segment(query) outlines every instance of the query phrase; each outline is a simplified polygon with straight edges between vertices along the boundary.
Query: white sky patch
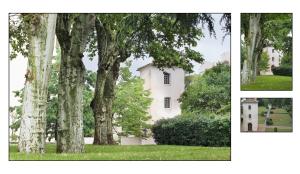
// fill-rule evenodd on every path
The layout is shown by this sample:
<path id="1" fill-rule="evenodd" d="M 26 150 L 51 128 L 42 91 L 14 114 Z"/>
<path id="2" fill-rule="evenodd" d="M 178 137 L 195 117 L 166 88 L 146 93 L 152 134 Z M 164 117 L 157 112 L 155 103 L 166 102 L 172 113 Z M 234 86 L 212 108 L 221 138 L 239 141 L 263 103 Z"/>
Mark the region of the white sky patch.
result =
<path id="1" fill-rule="evenodd" d="M 27 68 L 27 58 L 23 58 L 25 57 L 19 55 L 14 59 L 10 61 L 10 83 L 10 106 L 13 106 L 20 105 L 19 101 L 18 103 L 18 98 L 15 97 L 13 91 L 19 90 L 23 88 L 24 87 L 26 70 Z"/>

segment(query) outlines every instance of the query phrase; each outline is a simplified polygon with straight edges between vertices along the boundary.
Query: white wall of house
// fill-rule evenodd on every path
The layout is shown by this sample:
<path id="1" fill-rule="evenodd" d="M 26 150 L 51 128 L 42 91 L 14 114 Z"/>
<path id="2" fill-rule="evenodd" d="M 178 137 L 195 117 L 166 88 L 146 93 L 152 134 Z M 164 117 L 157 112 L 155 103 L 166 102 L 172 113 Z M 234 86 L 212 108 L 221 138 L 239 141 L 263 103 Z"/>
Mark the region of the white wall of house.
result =
<path id="1" fill-rule="evenodd" d="M 166 68 L 162 71 L 155 67 L 151 63 L 145 66 L 138 69 L 140 72 L 140 76 L 144 81 L 144 89 L 149 90 L 152 94 L 150 96 L 153 100 L 149 109 L 149 113 L 151 116 L 151 124 L 158 120 L 164 118 L 171 118 L 181 114 L 180 103 L 177 101 L 184 90 L 184 79 L 185 73 L 183 69 L 179 68 Z M 164 84 L 164 72 L 170 73 L 170 84 Z M 170 97 L 170 108 L 165 108 L 165 97 Z"/>
<path id="2" fill-rule="evenodd" d="M 258 102 L 256 99 L 252 98 L 248 98 L 246 99 L 242 99 L 241 104 L 241 131 L 252 131 L 250 130 L 249 129 L 249 124 L 251 124 L 252 130 L 253 131 L 257 131 L 258 129 Z"/>
<path id="3" fill-rule="evenodd" d="M 272 47 L 267 47 L 263 49 L 264 52 L 268 52 L 267 53 L 269 57 L 269 68 L 265 71 L 261 71 L 261 74 L 264 75 L 273 75 L 272 70 L 271 71 L 272 66 L 277 67 L 280 65 L 282 56 L 283 56 L 281 52 L 277 50 L 276 50 Z"/>

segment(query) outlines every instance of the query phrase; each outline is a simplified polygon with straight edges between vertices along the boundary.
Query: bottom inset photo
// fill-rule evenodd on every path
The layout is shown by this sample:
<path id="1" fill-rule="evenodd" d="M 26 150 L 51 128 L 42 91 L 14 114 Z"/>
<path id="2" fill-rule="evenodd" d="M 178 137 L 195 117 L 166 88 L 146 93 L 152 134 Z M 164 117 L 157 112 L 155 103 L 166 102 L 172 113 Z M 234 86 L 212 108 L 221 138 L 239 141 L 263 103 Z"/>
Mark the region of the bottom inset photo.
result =
<path id="1" fill-rule="evenodd" d="M 292 132 L 293 130 L 292 98 L 241 98 L 241 109 L 240 126 L 241 132 Z"/>

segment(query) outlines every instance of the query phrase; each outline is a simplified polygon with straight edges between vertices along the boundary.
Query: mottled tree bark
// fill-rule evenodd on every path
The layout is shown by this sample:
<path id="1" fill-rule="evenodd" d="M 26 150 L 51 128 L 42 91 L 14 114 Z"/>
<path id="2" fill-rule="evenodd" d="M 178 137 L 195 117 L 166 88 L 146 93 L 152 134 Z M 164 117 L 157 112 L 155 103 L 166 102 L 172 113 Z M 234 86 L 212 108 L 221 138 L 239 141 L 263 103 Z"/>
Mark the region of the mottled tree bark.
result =
<path id="1" fill-rule="evenodd" d="M 86 46 L 89 33 L 91 32 L 94 25 L 95 16 L 92 14 L 81 14 L 77 15 L 73 14 L 59 14 L 58 17 L 56 33 L 61 49 L 61 61 L 59 81 L 58 107 L 57 149 L 57 152 L 62 153 L 79 153 L 84 151 L 83 119 L 83 99 L 84 77 L 85 68 L 82 61 L 83 53 Z"/>
<path id="2" fill-rule="evenodd" d="M 26 80 L 25 83 L 23 103 L 18 147 L 20 152 L 45 153 L 46 125 L 46 112 L 48 80 L 51 69 L 51 62 L 53 55 L 56 22 L 57 14 L 34 14 L 30 17 L 28 26 L 29 34 L 29 51 L 27 72 L 25 76 Z"/>
<path id="3" fill-rule="evenodd" d="M 116 39 L 116 35 L 115 31 L 110 30 L 110 28 L 104 24 L 97 20 L 95 24 L 96 29 L 97 33 L 98 53 L 98 67 L 96 84 L 94 97 L 91 106 L 93 110 L 94 114 L 95 123 L 94 140 L 94 144 L 113 144 L 113 130 L 112 119 L 113 121 L 112 107 L 114 96 L 114 89 L 119 75 L 120 63 L 126 60 L 130 55 L 125 49 L 121 49 L 117 47 Z"/>
<path id="4" fill-rule="evenodd" d="M 104 90 L 104 97 L 106 112 L 104 112 L 107 122 L 107 144 L 114 144 L 113 135 L 113 114 L 112 110 L 113 102 L 115 95 L 115 89 L 117 80 L 119 76 L 120 63 L 120 59 L 117 59 L 114 64 L 111 70 L 111 71 L 107 77 Z"/>
<path id="5" fill-rule="evenodd" d="M 98 20 L 95 21 L 95 26 L 97 34 L 98 61 L 98 67 L 96 84 L 94 97 L 91 105 L 94 115 L 95 123 L 94 140 L 93 144 L 108 144 L 107 137 L 107 119 L 105 115 L 106 109 L 104 98 L 104 90 L 107 77 L 110 71 L 114 61 L 115 57 L 114 37 L 109 28 L 109 26 L 105 26 Z"/>
<path id="6" fill-rule="evenodd" d="M 261 14 L 257 13 L 259 14 L 250 14 L 249 24 L 249 28 L 247 42 L 247 58 L 245 63 L 244 61 L 243 72 L 242 79 L 242 84 L 246 84 L 252 82 L 256 79 L 257 69 L 258 56 L 259 56 L 262 49 L 262 40 L 260 22 Z"/>

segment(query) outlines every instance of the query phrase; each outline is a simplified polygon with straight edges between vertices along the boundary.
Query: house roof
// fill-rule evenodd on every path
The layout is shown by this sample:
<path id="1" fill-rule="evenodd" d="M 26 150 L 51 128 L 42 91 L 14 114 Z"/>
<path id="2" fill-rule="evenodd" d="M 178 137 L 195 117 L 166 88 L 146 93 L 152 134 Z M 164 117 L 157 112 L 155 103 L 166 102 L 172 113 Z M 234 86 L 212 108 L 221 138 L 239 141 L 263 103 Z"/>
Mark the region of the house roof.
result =
<path id="1" fill-rule="evenodd" d="M 242 101 L 240 102 L 245 103 L 257 103 L 259 102 L 255 99 L 257 98 L 245 98 L 247 99 L 242 99 Z"/>
<path id="2" fill-rule="evenodd" d="M 153 64 L 154 63 L 149 63 L 137 69 L 137 71 L 141 71 L 141 69 L 143 69 L 149 66 L 152 66 Z"/>

